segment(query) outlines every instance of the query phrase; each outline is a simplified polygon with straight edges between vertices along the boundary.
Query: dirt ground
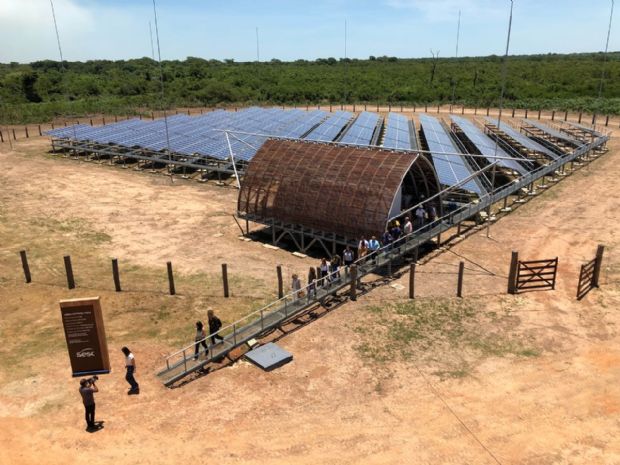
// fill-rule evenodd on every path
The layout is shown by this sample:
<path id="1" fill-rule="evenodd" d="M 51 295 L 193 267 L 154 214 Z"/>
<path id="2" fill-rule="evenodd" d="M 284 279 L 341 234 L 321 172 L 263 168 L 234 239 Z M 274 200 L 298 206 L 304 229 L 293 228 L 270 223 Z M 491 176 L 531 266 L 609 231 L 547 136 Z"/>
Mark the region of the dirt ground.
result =
<path id="1" fill-rule="evenodd" d="M 94 164 L 50 156 L 45 138 L 33 138 L 17 143 L 15 152 L 0 146 L 0 464 L 67 464 L 78 460 L 94 464 L 218 463 L 333 464 L 620 464 L 620 313 L 620 240 L 618 236 L 620 169 L 617 159 L 620 142 L 614 138 L 611 151 L 519 207 L 486 230 L 481 228 L 428 257 L 418 267 L 415 304 L 407 300 L 408 274 L 379 286 L 279 339 L 278 344 L 295 355 L 292 363 L 268 374 L 243 361 L 169 390 L 153 376 L 165 354 L 192 340 L 192 324 L 212 306 L 227 323 L 274 297 L 276 290 L 275 264 L 282 264 L 287 282 L 293 272 L 304 273 L 316 260 L 240 240 L 234 218 L 236 190 Z M 101 295 L 114 372 L 100 379 L 96 419 L 105 421 L 102 431 L 86 433 L 76 380 L 71 378 L 58 309 L 59 298 Z M 528 259 L 560 257 L 558 289 L 511 296 L 504 294 L 511 250 Z M 581 301 L 574 300 L 579 265 L 592 258 L 598 243 L 606 246 L 601 285 Z M 121 345 L 131 346 L 138 360 L 139 396 L 126 396 Z M 61 256 L 72 255 L 78 288 L 66 290 Z M 34 279 L 32 284 L 23 283 L 18 251 L 27 249 Z M 179 295 L 167 296 L 165 261 L 173 261 Z M 119 258 L 124 292 L 114 293 L 109 259 Z M 223 299 L 219 272 L 221 263 L 229 264 L 232 298 Z M 466 261 L 464 299 L 454 299 L 458 261 Z"/>

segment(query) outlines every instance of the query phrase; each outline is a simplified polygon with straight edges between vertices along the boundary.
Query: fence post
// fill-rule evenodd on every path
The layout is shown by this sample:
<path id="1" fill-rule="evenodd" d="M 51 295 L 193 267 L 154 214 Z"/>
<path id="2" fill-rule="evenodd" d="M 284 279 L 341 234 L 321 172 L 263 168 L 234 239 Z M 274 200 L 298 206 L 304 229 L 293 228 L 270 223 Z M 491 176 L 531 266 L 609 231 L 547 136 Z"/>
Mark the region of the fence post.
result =
<path id="1" fill-rule="evenodd" d="M 167 271 L 169 283 L 169 291 L 170 295 L 174 295 L 176 294 L 174 280 L 173 271 L 171 262 L 167 262 Z"/>
<path id="2" fill-rule="evenodd" d="M 606 128 L 609 124 L 609 117 L 610 119 L 609 115 L 606 116 L 605 124 Z"/>
<path id="3" fill-rule="evenodd" d="M 278 285 L 278 298 L 281 299 L 284 297 L 283 289 L 282 269 L 281 265 L 277 265 L 276 269 L 277 273 Z"/>
<path id="4" fill-rule="evenodd" d="M 553 109 L 552 114 L 551 120 L 554 121 L 555 119 L 555 115 L 556 111 L 554 110 Z"/>
<path id="5" fill-rule="evenodd" d="M 356 297 L 357 275 L 357 266 L 353 264 L 350 268 L 350 276 L 351 280 L 350 289 L 350 300 L 352 301 L 356 301 Z"/>
<path id="6" fill-rule="evenodd" d="M 604 245 L 598 245 L 596 255 L 596 260 L 593 273 L 592 284 L 593 287 L 599 287 L 599 279 L 602 262 L 604 250 Z"/>
<path id="7" fill-rule="evenodd" d="M 582 117 L 583 115 L 581 111 L 579 114 L 578 121 L 578 122 L 580 125 L 582 121 Z"/>
<path id="8" fill-rule="evenodd" d="M 518 254 L 517 250 L 512 252 L 508 281 L 508 294 L 516 294 L 516 284 L 518 265 Z"/>
<path id="9" fill-rule="evenodd" d="M 4 139 L 1 129 L 0 131 L 0 142 L 3 143 L 4 143 Z"/>
<path id="10" fill-rule="evenodd" d="M 414 300 L 415 296 L 415 277 L 416 263 L 414 262 L 410 264 L 409 286 L 409 298 Z"/>
<path id="11" fill-rule="evenodd" d="M 16 140 L 16 136 L 15 129 L 12 129 L 13 139 Z"/>
<path id="12" fill-rule="evenodd" d="M 119 273 L 118 261 L 115 257 L 113 260 L 112 258 L 112 264 L 113 278 L 116 292 L 121 292 L 120 276 Z"/>
<path id="13" fill-rule="evenodd" d="M 461 261 L 459 264 L 458 278 L 457 287 L 457 297 L 461 298 L 462 296 L 463 279 L 464 271 L 464 262 Z"/>
<path id="14" fill-rule="evenodd" d="M 66 272 L 68 289 L 74 289 L 75 287 L 75 283 L 74 276 L 72 268 L 71 260 L 70 256 L 64 256 L 64 263 Z"/>
<path id="15" fill-rule="evenodd" d="M 515 116 L 515 108 L 513 108 L 512 111 L 512 118 L 516 117 Z"/>
<path id="16" fill-rule="evenodd" d="M 538 113 L 537 119 L 540 120 L 541 118 L 541 111 L 539 108 Z"/>
<path id="17" fill-rule="evenodd" d="M 225 263 L 221 265 L 222 271 L 223 287 L 224 293 L 224 297 L 227 298 L 229 297 L 229 288 L 227 272 L 227 263 L 226 265 Z"/>
<path id="18" fill-rule="evenodd" d="M 26 252 L 27 251 L 24 250 L 20 251 L 20 255 L 24 273 L 26 283 L 30 283 L 31 281 L 31 275 L 27 258 Z"/>
<path id="19" fill-rule="evenodd" d="M 596 114 L 593 114 L 592 116 L 592 120 L 591 125 L 595 125 L 596 123 Z"/>
<path id="20" fill-rule="evenodd" d="M 526 107 L 525 112 L 525 116 L 524 116 L 527 120 L 528 116 L 528 110 Z"/>
<path id="21" fill-rule="evenodd" d="M 490 110 L 489 106 L 486 111 L 486 116 L 489 116 Z"/>
<path id="22" fill-rule="evenodd" d="M 106 124 L 105 117 L 102 117 L 102 125 L 105 126 Z"/>
<path id="23" fill-rule="evenodd" d="M 39 123 L 38 128 L 39 136 L 43 136 L 42 135 L 41 125 Z"/>

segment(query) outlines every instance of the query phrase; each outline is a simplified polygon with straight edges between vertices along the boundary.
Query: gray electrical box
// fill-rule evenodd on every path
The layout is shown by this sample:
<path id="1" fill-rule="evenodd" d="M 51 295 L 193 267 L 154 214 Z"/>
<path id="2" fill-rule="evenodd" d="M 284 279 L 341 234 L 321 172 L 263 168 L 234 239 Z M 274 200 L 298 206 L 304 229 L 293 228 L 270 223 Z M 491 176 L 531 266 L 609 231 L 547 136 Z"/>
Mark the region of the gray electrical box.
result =
<path id="1" fill-rule="evenodd" d="M 252 350 L 245 354 L 245 357 L 251 362 L 266 371 L 270 371 L 283 365 L 291 361 L 293 358 L 292 354 L 281 348 L 274 343 L 267 343 L 267 344 Z"/>

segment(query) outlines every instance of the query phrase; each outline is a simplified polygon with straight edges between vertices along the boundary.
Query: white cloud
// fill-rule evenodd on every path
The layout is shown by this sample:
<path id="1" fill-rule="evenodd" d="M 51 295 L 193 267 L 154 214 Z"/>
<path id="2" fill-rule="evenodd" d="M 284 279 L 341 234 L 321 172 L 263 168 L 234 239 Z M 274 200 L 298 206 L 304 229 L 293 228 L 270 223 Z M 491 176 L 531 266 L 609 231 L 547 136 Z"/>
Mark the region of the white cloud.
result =
<path id="1" fill-rule="evenodd" d="M 463 17 L 476 18 L 486 21 L 499 17 L 505 16 L 508 9 L 508 2 L 501 5 L 497 1 L 485 0 L 386 0 L 387 5 L 394 8 L 415 10 L 422 13 L 427 20 L 437 22 L 449 21 L 451 22 L 455 21 L 460 10 Z"/>

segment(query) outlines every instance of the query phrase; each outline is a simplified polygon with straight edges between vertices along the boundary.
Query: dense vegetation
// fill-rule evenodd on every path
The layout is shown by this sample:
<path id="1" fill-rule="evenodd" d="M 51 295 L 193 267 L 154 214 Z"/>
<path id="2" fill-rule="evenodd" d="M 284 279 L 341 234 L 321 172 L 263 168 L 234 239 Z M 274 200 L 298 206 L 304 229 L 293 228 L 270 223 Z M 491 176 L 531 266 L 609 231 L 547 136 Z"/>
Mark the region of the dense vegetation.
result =
<path id="1" fill-rule="evenodd" d="M 167 106 L 205 106 L 239 104 L 377 102 L 400 104 L 432 104 L 453 102 L 470 106 L 491 106 L 499 104 L 502 58 L 497 56 L 486 57 L 450 59 L 399 59 L 388 57 L 371 57 L 367 60 L 337 60 L 333 58 L 294 62 L 238 63 L 228 59 L 223 62 L 190 57 L 183 61 L 167 61 L 162 64 Z M 28 64 L 0 64 L 0 122 L 6 123 L 50 120 L 54 115 L 81 115 L 91 113 L 127 113 L 161 106 L 160 72 L 158 64 L 149 58 L 131 60 L 74 62 L 41 61 Z M 516 56 L 509 58 L 505 98 L 507 107 L 580 110 L 607 114 L 620 114 L 620 52 L 608 54 L 602 100 L 598 98 L 603 62 L 603 54 L 587 54 Z"/>

